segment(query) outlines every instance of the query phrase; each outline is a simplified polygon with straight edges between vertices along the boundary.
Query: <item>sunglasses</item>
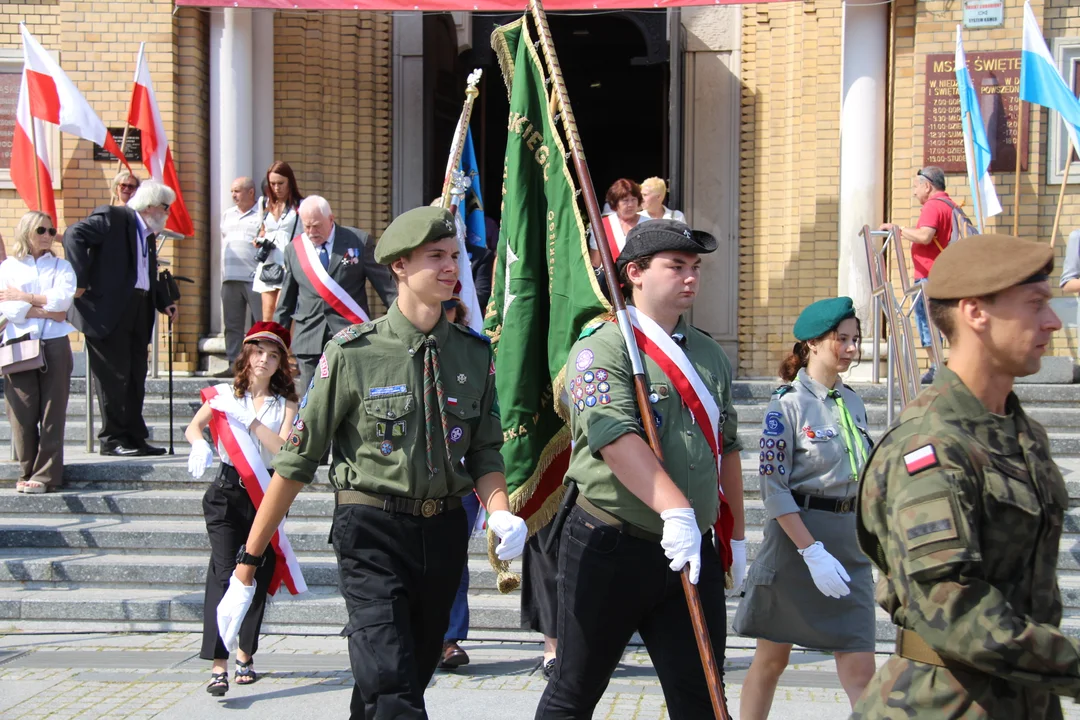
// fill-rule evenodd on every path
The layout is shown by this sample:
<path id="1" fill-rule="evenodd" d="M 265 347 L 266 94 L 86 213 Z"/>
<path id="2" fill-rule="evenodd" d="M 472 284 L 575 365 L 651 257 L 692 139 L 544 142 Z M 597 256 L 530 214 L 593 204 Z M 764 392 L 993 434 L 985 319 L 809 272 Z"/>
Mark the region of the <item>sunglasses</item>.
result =
<path id="1" fill-rule="evenodd" d="M 47 228 L 38 226 L 35 231 L 37 235 L 45 235 L 46 231 L 50 237 L 55 237 L 57 234 L 57 230 L 54 228 Z"/>
<path id="2" fill-rule="evenodd" d="M 168 213 L 170 208 L 170 204 L 162 203 L 161 206 L 166 213 Z"/>
<path id="3" fill-rule="evenodd" d="M 119 188 L 126 190 L 133 191 L 137 190 L 138 186 L 139 185 L 123 183 L 119 185 Z"/>

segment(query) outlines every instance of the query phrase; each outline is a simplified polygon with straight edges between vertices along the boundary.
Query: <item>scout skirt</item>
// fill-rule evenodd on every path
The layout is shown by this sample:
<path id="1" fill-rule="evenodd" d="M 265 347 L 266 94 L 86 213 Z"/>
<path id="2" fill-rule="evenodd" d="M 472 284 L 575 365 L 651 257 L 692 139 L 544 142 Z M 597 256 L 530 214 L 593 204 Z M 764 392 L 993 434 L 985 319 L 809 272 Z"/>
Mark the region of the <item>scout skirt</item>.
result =
<path id="1" fill-rule="evenodd" d="M 838 599 L 827 597 L 818 590 L 805 563 L 794 544 L 774 518 L 766 523 L 763 543 L 748 573 L 743 596 L 733 622 L 733 629 L 741 635 L 823 651 L 854 652 L 873 652 L 875 648 L 875 618 L 871 562 L 858 548 L 856 533 L 856 514 L 803 509 L 800 516 L 814 539 L 822 542 L 828 552 L 840 561 L 851 578 L 849 595 Z"/>

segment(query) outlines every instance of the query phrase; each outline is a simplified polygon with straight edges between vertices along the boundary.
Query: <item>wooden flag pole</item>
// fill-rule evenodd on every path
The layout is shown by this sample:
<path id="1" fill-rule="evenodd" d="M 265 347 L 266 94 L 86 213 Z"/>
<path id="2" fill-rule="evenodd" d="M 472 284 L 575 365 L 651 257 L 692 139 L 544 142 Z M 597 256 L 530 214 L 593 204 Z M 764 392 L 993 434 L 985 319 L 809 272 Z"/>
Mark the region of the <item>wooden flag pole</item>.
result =
<path id="1" fill-rule="evenodd" d="M 38 153 L 38 143 L 36 129 L 36 118 L 31 114 L 30 119 L 32 147 L 34 156 L 34 168 L 36 192 L 37 204 L 37 210 L 44 213 L 43 204 L 43 199 L 39 164 L 40 160 Z"/>
<path id="2" fill-rule="evenodd" d="M 1055 244 L 1065 195 L 1072 163 L 1073 159 L 1074 148 L 1071 137 L 1067 143 L 1067 157 L 1056 209 L 1053 223 L 1050 244 L 1052 248 Z"/>
<path id="3" fill-rule="evenodd" d="M 122 159 L 118 159 L 118 163 L 116 172 L 119 173 L 126 163 L 126 147 L 129 135 L 130 126 L 126 121 L 125 123 L 124 130 L 120 147 Z"/>
<path id="4" fill-rule="evenodd" d="M 965 139 L 966 152 L 970 152 L 970 163 L 969 168 L 975 196 L 973 199 L 976 215 L 977 228 L 979 233 L 984 233 L 985 211 L 983 207 L 983 197 L 981 191 L 981 182 L 978 172 L 973 131 L 973 123 L 971 113 L 967 113 L 965 120 L 967 135 Z"/>
<path id="5" fill-rule="evenodd" d="M 630 319 L 620 290 L 614 262 L 601 218 L 600 209 L 586 161 L 563 77 L 541 0 L 529 0 L 529 11 L 535 24 L 539 42 L 550 73 L 550 79 L 561 116 L 563 128 L 570 147 L 570 153 L 600 256 L 617 319 L 629 356 L 634 376 L 635 395 L 647 440 L 658 460 L 663 460 L 660 442 L 645 382 L 644 369 Z M 706 680 L 715 717 L 719 720 L 729 720 L 718 668 L 709 637 L 699 594 L 696 586 L 690 582 L 688 565 L 684 567 L 680 575 Z"/>
<path id="6" fill-rule="evenodd" d="M 1013 227 L 1013 237 L 1019 237 L 1019 206 L 1020 178 L 1022 158 L 1022 151 L 1027 149 L 1021 147 L 1022 129 L 1018 123 L 1017 130 L 1017 135 L 1015 147 L 1016 151 L 1016 157 L 1014 179 Z M 1021 100 L 1019 106 L 1020 115 L 1017 116 L 1022 118 L 1023 108 L 1023 100 Z"/>

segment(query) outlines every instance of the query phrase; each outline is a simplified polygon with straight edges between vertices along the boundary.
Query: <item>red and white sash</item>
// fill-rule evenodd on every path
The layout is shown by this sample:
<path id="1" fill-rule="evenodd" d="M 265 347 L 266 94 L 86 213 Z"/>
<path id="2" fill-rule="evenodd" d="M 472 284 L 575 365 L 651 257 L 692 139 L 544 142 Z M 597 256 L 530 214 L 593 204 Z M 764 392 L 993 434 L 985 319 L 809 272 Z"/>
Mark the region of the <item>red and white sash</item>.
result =
<path id="1" fill-rule="evenodd" d="M 712 394 L 683 350 L 653 319 L 631 306 L 627 307 L 639 349 L 655 362 L 670 380 L 704 433 L 715 458 L 718 476 L 722 462 L 723 440 L 720 423 L 720 410 Z M 734 525 L 734 517 L 718 482 L 720 512 L 714 528 L 726 567 L 730 567 L 732 560 L 730 542 Z"/>
<path id="2" fill-rule="evenodd" d="M 370 320 L 360 306 L 328 273 L 319 260 L 317 251 L 311 241 L 299 234 L 292 241 L 301 269 L 318 294 L 340 315 L 354 324 L 360 324 Z"/>
<path id="3" fill-rule="evenodd" d="M 611 253 L 613 261 L 617 260 L 625 243 L 625 235 L 616 215 L 613 213 L 602 217 L 602 221 Z M 614 223 L 611 218 L 615 219 Z"/>
<path id="4" fill-rule="evenodd" d="M 260 453 L 245 429 L 222 412 L 213 410 L 209 427 L 214 443 L 223 445 L 254 505 L 258 510 L 271 479 Z M 271 540 L 278 559 L 268 590 L 271 595 L 275 594 L 283 582 L 291 594 L 295 595 L 307 591 L 307 586 L 295 554 L 284 530 L 285 520 L 282 520 Z M 201 398 L 204 403 L 218 395 L 227 395 L 233 391 L 227 383 L 201 389 Z"/>

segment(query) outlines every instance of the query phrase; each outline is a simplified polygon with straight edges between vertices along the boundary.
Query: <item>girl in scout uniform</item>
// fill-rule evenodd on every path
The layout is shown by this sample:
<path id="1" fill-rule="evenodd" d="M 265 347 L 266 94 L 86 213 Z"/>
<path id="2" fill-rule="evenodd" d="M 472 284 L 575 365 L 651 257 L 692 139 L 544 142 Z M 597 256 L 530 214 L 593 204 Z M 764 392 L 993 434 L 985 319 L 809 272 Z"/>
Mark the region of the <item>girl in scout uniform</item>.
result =
<path id="1" fill-rule="evenodd" d="M 839 378 L 857 357 L 862 332 L 850 298 L 842 297 L 815 302 L 802 311 L 793 329 L 797 342 L 779 370 L 787 384 L 777 389 L 767 409 L 759 449 L 760 487 L 767 519 L 763 543 L 747 577 L 745 593 L 732 625 L 741 635 L 757 638 L 757 648 L 741 694 L 742 720 L 767 718 L 777 683 L 787 665 L 793 644 L 834 653 L 841 682 L 853 706 L 873 675 L 875 639 L 874 599 L 870 563 L 857 547 L 855 506 L 859 473 L 871 449 L 864 404 Z"/>
<path id="2" fill-rule="evenodd" d="M 264 464 L 271 473 L 275 455 L 279 452 L 297 413 L 297 397 L 288 363 L 289 330 L 274 322 L 256 322 L 245 336 L 243 349 L 235 364 L 236 376 L 232 386 L 218 385 L 219 394 L 202 405 L 184 432 L 191 446 L 188 461 L 189 472 L 197 480 L 213 463 L 213 450 L 203 436 L 215 409 L 246 425 Z M 218 632 L 216 607 L 228 588 L 238 550 L 247 537 L 257 511 L 233 462 L 220 442 L 217 449 L 222 461 L 217 476 L 204 495 L 203 506 L 211 548 L 211 557 L 206 579 L 203 637 L 200 658 L 213 661 L 207 692 L 216 696 L 224 695 L 229 689 L 227 664 L 229 653 Z M 241 624 L 234 679 L 239 686 L 254 683 L 258 678 L 253 666 L 269 584 L 275 569 L 276 556 L 270 552 L 256 574 L 258 582 L 251 609 Z"/>

